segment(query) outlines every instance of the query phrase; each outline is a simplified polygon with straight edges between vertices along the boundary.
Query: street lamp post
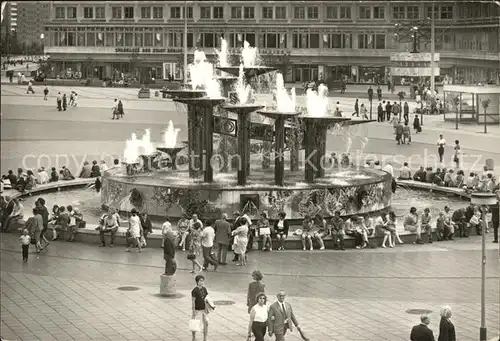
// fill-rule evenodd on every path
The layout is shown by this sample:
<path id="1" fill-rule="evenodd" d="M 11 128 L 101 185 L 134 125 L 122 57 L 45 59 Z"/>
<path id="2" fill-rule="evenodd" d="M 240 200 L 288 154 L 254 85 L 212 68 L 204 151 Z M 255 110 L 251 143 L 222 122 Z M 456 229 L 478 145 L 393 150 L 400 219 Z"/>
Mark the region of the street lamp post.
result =
<path id="1" fill-rule="evenodd" d="M 188 52 L 187 41 L 188 43 L 187 36 L 188 32 L 187 27 L 188 27 L 187 22 L 187 14 L 188 4 L 187 0 L 185 0 L 184 5 L 184 33 L 183 37 L 184 53 L 183 58 L 184 56 L 184 65 L 183 69 L 184 73 L 184 85 L 187 86 L 188 80 L 188 58 L 187 56 Z"/>
<path id="2" fill-rule="evenodd" d="M 497 197 L 495 193 L 489 192 L 477 192 L 471 194 L 471 202 L 472 204 L 481 206 L 483 227 L 482 227 L 481 260 L 481 310 L 480 341 L 487 341 L 486 313 L 486 301 L 485 297 L 486 287 L 486 230 L 487 225 L 486 218 L 486 210 L 488 206 L 495 205 L 497 202 Z"/>

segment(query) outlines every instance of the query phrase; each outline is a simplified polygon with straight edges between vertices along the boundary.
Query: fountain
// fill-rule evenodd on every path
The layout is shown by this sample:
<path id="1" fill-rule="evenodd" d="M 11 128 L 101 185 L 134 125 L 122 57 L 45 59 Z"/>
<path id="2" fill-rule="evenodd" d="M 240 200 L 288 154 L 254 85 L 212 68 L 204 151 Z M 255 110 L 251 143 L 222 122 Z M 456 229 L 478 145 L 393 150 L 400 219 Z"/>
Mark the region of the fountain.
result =
<path id="1" fill-rule="evenodd" d="M 132 176 L 137 172 L 137 166 L 140 164 L 139 159 L 139 142 L 135 133 L 132 133 L 131 139 L 126 141 L 123 158 L 124 161 L 122 162 L 126 167 L 127 175 Z"/>
<path id="2" fill-rule="evenodd" d="M 249 86 L 251 78 L 276 69 L 257 65 L 257 49 L 244 45 L 241 62 L 236 66 L 228 65 L 227 49 L 224 44 L 219 54 L 219 71 L 230 73 L 230 77 L 216 77 L 212 66 L 201 52 L 195 52 L 195 61 L 190 67 L 191 78 L 188 89 L 166 91 L 174 101 L 187 105 L 189 167 L 185 170 L 174 162 L 183 147 L 177 143 L 178 131 L 170 121 L 163 138 L 164 144 L 156 149 L 169 154 L 172 159 L 172 170 L 163 169 L 137 174 L 131 179 L 131 173 L 115 169 L 106 173 L 103 180 L 102 202 L 112 206 L 134 189 L 142 193 L 149 213 L 153 216 L 179 217 L 186 213 L 196 213 L 205 219 L 217 217 L 223 212 L 239 210 L 255 218 L 264 210 L 268 211 L 270 219 L 276 219 L 279 212 L 285 211 L 288 219 L 300 219 L 306 215 L 319 214 L 329 218 L 340 207 L 343 215 L 362 214 L 384 209 L 391 204 L 391 176 L 382 171 L 368 168 L 325 169 L 323 161 L 326 151 L 327 132 L 333 127 L 347 126 L 360 123 L 359 120 L 333 116 L 328 109 L 328 89 L 322 85 L 316 92 L 307 92 L 307 108 L 297 110 L 295 91 L 287 92 L 282 75 L 276 75 L 276 105 L 266 107 L 251 99 L 253 89 Z M 217 171 L 214 152 L 214 134 L 219 134 L 222 140 L 227 137 L 228 146 L 236 146 L 240 163 L 236 172 Z M 249 140 L 259 140 L 274 145 L 275 160 L 273 173 L 255 161 Z M 137 137 L 126 142 L 125 162 L 134 163 L 137 158 Z M 273 125 L 252 121 L 252 112 L 275 121 Z M 305 149 L 305 165 L 299 165 L 299 157 L 303 144 Z M 232 103 L 227 99 L 231 86 L 238 97 Z M 150 139 L 147 132 L 142 139 L 143 144 Z M 235 119 L 227 115 L 228 111 L 235 115 Z M 289 156 L 285 146 L 291 147 Z M 285 170 L 289 165 L 290 171 L 285 174 Z M 234 157 L 223 153 L 222 157 Z"/>
<path id="3" fill-rule="evenodd" d="M 143 171 L 148 172 L 152 171 L 154 167 L 154 160 L 158 154 L 151 140 L 151 134 L 150 129 L 146 129 L 145 132 L 140 141 L 137 142 L 140 157 L 143 162 L 143 168 L 142 166 Z"/>
<path id="4" fill-rule="evenodd" d="M 164 146 L 158 147 L 156 149 L 161 152 L 167 153 L 170 157 L 171 165 L 172 170 L 177 170 L 177 161 L 176 163 L 178 153 L 185 148 L 185 145 L 177 145 L 177 137 L 180 129 L 174 127 L 174 123 L 170 120 L 166 130 L 165 129 L 163 141 L 164 141 Z"/>

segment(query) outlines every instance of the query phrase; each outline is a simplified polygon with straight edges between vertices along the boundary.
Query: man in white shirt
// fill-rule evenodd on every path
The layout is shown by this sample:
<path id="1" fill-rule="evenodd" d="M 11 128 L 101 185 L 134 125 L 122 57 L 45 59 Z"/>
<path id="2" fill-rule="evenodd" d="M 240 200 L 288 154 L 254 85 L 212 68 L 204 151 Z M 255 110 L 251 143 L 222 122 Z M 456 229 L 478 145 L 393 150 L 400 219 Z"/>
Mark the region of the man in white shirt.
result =
<path id="1" fill-rule="evenodd" d="M 49 176 L 44 167 L 41 167 L 39 170 L 37 179 L 37 183 L 41 184 L 45 184 L 49 182 Z"/>
<path id="2" fill-rule="evenodd" d="M 201 233 L 201 244 L 203 252 L 204 263 L 203 266 L 203 270 L 207 270 L 210 263 L 214 266 L 214 271 L 216 271 L 219 264 L 212 255 L 212 250 L 215 236 L 215 232 L 212 226 L 211 227 L 211 222 L 207 222 L 205 227 Z"/>
<path id="3" fill-rule="evenodd" d="M 442 134 L 440 134 L 439 137 L 438 141 L 437 139 L 438 153 L 441 164 L 443 162 L 444 154 L 446 143 L 446 142 Z"/>

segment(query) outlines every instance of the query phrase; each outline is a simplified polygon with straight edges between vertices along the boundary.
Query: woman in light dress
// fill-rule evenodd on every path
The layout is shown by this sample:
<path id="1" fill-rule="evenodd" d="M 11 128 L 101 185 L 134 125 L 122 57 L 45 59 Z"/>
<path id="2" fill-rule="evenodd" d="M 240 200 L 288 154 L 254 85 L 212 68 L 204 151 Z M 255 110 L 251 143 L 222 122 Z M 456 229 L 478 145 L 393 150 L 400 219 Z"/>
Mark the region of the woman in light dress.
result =
<path id="1" fill-rule="evenodd" d="M 262 292 L 256 295 L 256 299 L 257 303 L 250 310 L 250 315 L 248 331 L 248 336 L 247 340 L 251 340 L 252 332 L 255 337 L 255 341 L 263 341 L 266 334 L 269 307 L 267 305 L 267 296 Z"/>
<path id="2" fill-rule="evenodd" d="M 233 252 L 239 256 L 240 263 L 237 263 L 238 266 L 242 266 L 247 264 L 247 259 L 246 252 L 248 241 L 248 234 L 249 228 L 247 219 L 240 219 L 236 222 L 239 226 L 231 233 L 234 237 L 233 248 Z"/>
<path id="3" fill-rule="evenodd" d="M 201 240 L 202 223 L 199 221 L 193 223 L 189 230 L 189 251 L 187 257 L 188 260 L 191 260 L 192 264 L 192 268 L 191 273 L 196 273 L 195 266 L 198 266 L 198 272 L 202 272 L 202 265 L 198 262 L 197 257 L 202 253 Z"/>
<path id="4" fill-rule="evenodd" d="M 131 212 L 132 215 L 129 220 L 129 227 L 128 231 L 130 235 L 131 239 L 133 239 L 138 249 L 137 251 L 138 253 L 142 252 L 141 245 L 141 240 L 140 242 L 142 232 L 142 228 L 141 224 L 140 219 L 137 213 L 138 213 L 136 209 L 132 209 Z M 132 243 L 130 243 L 125 251 L 130 252 L 130 248 L 132 245 Z"/>

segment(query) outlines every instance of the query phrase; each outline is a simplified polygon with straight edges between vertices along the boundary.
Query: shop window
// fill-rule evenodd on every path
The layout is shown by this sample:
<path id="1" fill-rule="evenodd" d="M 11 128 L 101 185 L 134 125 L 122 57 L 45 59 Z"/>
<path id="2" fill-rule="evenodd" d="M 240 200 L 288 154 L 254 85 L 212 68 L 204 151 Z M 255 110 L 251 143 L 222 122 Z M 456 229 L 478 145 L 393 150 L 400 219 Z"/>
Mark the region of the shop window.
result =
<path id="1" fill-rule="evenodd" d="M 102 32 L 97 32 L 96 35 L 96 46 L 104 46 L 104 33 Z"/>
<path id="2" fill-rule="evenodd" d="M 207 48 L 211 48 L 215 47 L 215 34 L 213 33 L 202 33 L 201 38 L 201 46 Z"/>
<path id="3" fill-rule="evenodd" d="M 315 33 L 309 35 L 309 48 L 314 48 L 316 49 L 320 47 L 320 41 L 319 34 Z"/>
<path id="4" fill-rule="evenodd" d="M 441 19 L 453 19 L 453 6 L 441 6 L 441 10 L 440 15 Z"/>
<path id="5" fill-rule="evenodd" d="M 150 47 L 154 46 L 153 35 L 153 33 L 151 32 L 147 32 L 145 33 L 144 34 L 144 46 L 149 47 Z"/>
<path id="6" fill-rule="evenodd" d="M 277 48 L 279 47 L 278 36 L 277 34 L 273 33 L 269 33 L 264 35 L 264 47 L 267 48 Z"/>
<path id="7" fill-rule="evenodd" d="M 76 46 L 76 32 L 68 32 L 67 35 L 67 46 Z"/>
<path id="8" fill-rule="evenodd" d="M 170 17 L 173 19 L 181 19 L 181 15 L 182 11 L 181 12 L 181 7 L 171 7 L 170 10 Z"/>
<path id="9" fill-rule="evenodd" d="M 244 9 L 244 18 L 247 19 L 254 19 L 255 15 L 254 11 L 254 7 L 249 7 L 245 6 Z"/>
<path id="10" fill-rule="evenodd" d="M 318 19 L 318 7 L 314 6 L 309 6 L 311 7 L 307 7 L 307 18 L 310 19 Z"/>
<path id="11" fill-rule="evenodd" d="M 141 18 L 144 19 L 150 19 L 151 17 L 151 8 L 149 7 L 141 7 Z"/>
<path id="12" fill-rule="evenodd" d="M 105 7 L 95 7 L 95 18 L 98 19 L 105 19 Z"/>
<path id="13" fill-rule="evenodd" d="M 86 46 L 85 41 L 85 33 L 83 32 L 78 32 L 77 35 L 77 46 Z"/>
<path id="14" fill-rule="evenodd" d="M 275 7 L 275 19 L 286 19 L 287 15 L 286 7 L 284 6 L 278 6 L 280 7 Z"/>
<path id="15" fill-rule="evenodd" d="M 134 45 L 134 34 L 130 32 L 126 32 L 124 35 L 124 46 L 129 47 L 135 46 Z"/>
<path id="16" fill-rule="evenodd" d="M 192 33 L 188 33 L 187 36 L 187 47 L 190 48 L 194 47 L 194 34 Z"/>
<path id="17" fill-rule="evenodd" d="M 369 19 L 371 18 L 371 14 L 370 7 L 366 6 L 360 6 L 359 9 L 359 19 Z"/>
<path id="18" fill-rule="evenodd" d="M 386 36 L 383 34 L 376 34 L 375 37 L 375 49 L 385 49 L 386 43 L 385 44 Z"/>
<path id="19" fill-rule="evenodd" d="M 119 47 L 124 46 L 124 34 L 121 32 L 116 32 L 115 35 L 115 46 Z"/>
<path id="20" fill-rule="evenodd" d="M 156 19 L 163 19 L 163 7 L 153 7 L 153 18 Z"/>
<path id="21" fill-rule="evenodd" d="M 55 10 L 55 18 L 58 19 L 65 19 L 66 9 L 65 7 L 56 7 Z"/>
<path id="22" fill-rule="evenodd" d="M 242 8 L 240 7 L 231 7 L 231 18 L 236 19 L 241 19 L 242 17 Z"/>
<path id="23" fill-rule="evenodd" d="M 372 49 L 373 47 L 374 34 L 358 34 L 358 48 L 361 49 Z"/>
<path id="24" fill-rule="evenodd" d="M 124 18 L 127 19 L 133 19 L 134 17 L 134 7 L 124 7 Z"/>
<path id="25" fill-rule="evenodd" d="M 262 18 L 265 19 L 273 19 L 273 7 L 263 7 L 262 10 Z"/>
<path id="26" fill-rule="evenodd" d="M 294 19 L 305 19 L 305 7 L 299 6 L 301 7 L 295 7 L 294 10 Z"/>
<path id="27" fill-rule="evenodd" d="M 120 7 L 112 7 L 112 18 L 115 19 L 121 19 L 122 17 L 122 8 Z"/>
<path id="28" fill-rule="evenodd" d="M 337 19 L 338 17 L 338 7 L 334 6 L 328 6 L 327 9 L 327 19 Z"/>
<path id="29" fill-rule="evenodd" d="M 385 8 L 381 6 L 375 6 L 373 9 L 373 18 L 376 19 L 384 19 L 385 17 Z"/>
<path id="30" fill-rule="evenodd" d="M 112 32 L 106 32 L 105 37 L 105 45 L 109 47 L 114 46 L 114 40 L 115 42 L 114 33 Z"/>
<path id="31" fill-rule="evenodd" d="M 136 32 L 135 35 L 135 46 L 137 47 L 141 47 L 145 46 L 143 44 L 143 33 L 140 33 Z"/>
<path id="32" fill-rule="evenodd" d="M 418 19 L 419 17 L 419 7 L 417 6 L 408 6 L 407 9 L 407 19 Z"/>
<path id="33" fill-rule="evenodd" d="M 95 33 L 93 32 L 87 32 L 86 35 L 86 46 L 95 46 L 95 38 L 96 40 Z"/>
<path id="34" fill-rule="evenodd" d="M 162 47 L 163 45 L 163 36 L 160 32 L 156 32 L 154 35 L 154 46 L 157 47 Z"/>
<path id="35" fill-rule="evenodd" d="M 224 17 L 224 8 L 219 6 L 213 8 L 213 18 L 216 19 L 223 19 Z"/>
<path id="36" fill-rule="evenodd" d="M 211 7 L 207 6 L 204 6 L 200 7 L 200 18 L 203 19 L 210 19 L 211 17 Z"/>
<path id="37" fill-rule="evenodd" d="M 393 6 L 392 10 L 393 18 L 394 19 L 405 19 L 405 7 L 403 6 Z"/>
<path id="38" fill-rule="evenodd" d="M 93 19 L 93 7 L 84 7 L 84 18 L 87 19 Z"/>
<path id="39" fill-rule="evenodd" d="M 77 15 L 77 11 L 76 7 L 68 7 L 67 10 L 67 18 L 70 19 L 76 19 Z"/>

